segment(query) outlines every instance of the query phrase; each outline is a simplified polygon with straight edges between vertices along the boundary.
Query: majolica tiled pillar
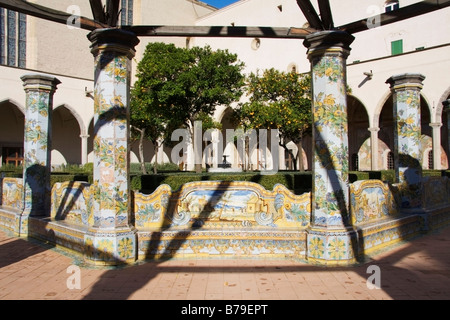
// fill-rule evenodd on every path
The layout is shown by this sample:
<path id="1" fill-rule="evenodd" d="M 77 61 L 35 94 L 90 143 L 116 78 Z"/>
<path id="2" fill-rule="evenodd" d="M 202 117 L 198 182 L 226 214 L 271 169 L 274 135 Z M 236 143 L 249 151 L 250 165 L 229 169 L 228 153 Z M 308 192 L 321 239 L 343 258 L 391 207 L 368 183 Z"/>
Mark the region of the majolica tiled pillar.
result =
<path id="1" fill-rule="evenodd" d="M 313 183 L 311 204 L 312 208 L 311 226 L 308 231 L 307 242 L 307 259 L 320 264 L 333 265 L 354 263 L 356 259 L 356 235 L 348 225 L 349 221 L 348 150 L 348 131 L 346 85 L 346 62 L 354 37 L 348 33 L 337 31 L 325 31 L 312 34 L 305 39 L 304 44 L 308 49 L 308 58 L 311 62 L 313 125 L 313 141 L 314 155 L 312 168 L 313 172 Z"/>
<path id="2" fill-rule="evenodd" d="M 420 144 L 421 128 L 420 105 L 420 92 L 422 88 L 425 77 L 420 74 L 401 74 L 390 77 L 386 82 L 390 86 L 393 96 L 393 117 L 395 122 L 394 129 L 394 163 L 396 178 L 396 182 L 400 185 L 401 208 L 417 208 L 421 206 L 421 196 L 422 170 L 420 162 L 420 156 L 421 148 Z"/>
<path id="3" fill-rule="evenodd" d="M 85 256 L 88 261 L 100 264 L 113 264 L 134 261 L 136 257 L 136 238 L 135 231 L 131 226 L 130 217 L 129 156 L 129 109 L 131 60 L 135 53 L 134 47 L 140 42 L 134 34 L 117 29 L 99 29 L 88 34 L 88 38 L 92 42 L 91 51 L 95 58 L 94 99 L 94 181 L 91 189 L 92 195 L 92 212 L 94 224 L 90 229 L 85 237 L 86 252 Z"/>
<path id="4" fill-rule="evenodd" d="M 25 125 L 24 140 L 24 158 L 23 175 L 24 197 L 24 209 L 19 221 L 17 220 L 17 230 L 19 234 L 27 234 L 28 216 L 45 216 L 50 214 L 50 197 L 51 131 L 53 96 L 60 81 L 56 78 L 51 76 L 39 74 L 29 74 L 21 77 L 26 95 Z"/>

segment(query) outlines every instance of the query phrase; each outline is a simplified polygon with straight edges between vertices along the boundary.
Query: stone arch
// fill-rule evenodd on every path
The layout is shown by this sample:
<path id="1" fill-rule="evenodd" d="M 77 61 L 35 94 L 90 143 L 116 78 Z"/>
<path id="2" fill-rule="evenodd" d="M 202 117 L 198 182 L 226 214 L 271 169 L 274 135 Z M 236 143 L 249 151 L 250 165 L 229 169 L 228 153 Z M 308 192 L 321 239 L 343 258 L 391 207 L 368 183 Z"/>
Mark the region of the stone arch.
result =
<path id="1" fill-rule="evenodd" d="M 367 138 L 370 138 L 370 133 L 368 129 L 370 125 L 369 120 L 367 109 L 363 103 L 359 99 L 352 95 L 348 95 L 347 98 L 348 130 L 349 148 L 349 154 L 351 158 L 354 154 L 358 155 L 358 161 L 359 165 L 366 163 L 370 164 L 371 160 L 371 156 L 370 147 L 368 154 L 359 152 L 364 143 Z M 354 166 L 352 161 L 350 161 L 350 170 L 358 170 L 358 168 Z"/>
<path id="2" fill-rule="evenodd" d="M 442 122 L 444 125 L 444 116 L 445 112 L 443 112 L 444 108 L 443 107 L 443 102 L 449 99 L 450 99 L 450 87 L 448 87 L 444 92 L 440 98 L 436 107 L 436 122 Z"/>
<path id="3" fill-rule="evenodd" d="M 14 100 L 7 98 L 9 99 L 5 99 L 1 101 L 0 100 L 0 105 L 4 104 L 5 103 L 9 103 L 13 105 L 19 109 L 24 116 L 25 114 L 25 107 L 21 104 Z"/>
<path id="4" fill-rule="evenodd" d="M 8 162 L 14 165 L 18 165 L 22 163 L 23 157 L 24 133 L 25 115 L 25 108 L 20 104 L 11 99 L 6 99 L 0 102 L 0 152 L 1 164 Z"/>
<path id="5" fill-rule="evenodd" d="M 80 130 L 81 134 L 85 134 L 87 133 L 85 124 L 81 116 L 80 115 L 74 108 L 67 104 L 62 104 L 54 108 L 53 112 L 54 112 L 60 108 L 63 107 L 70 111 L 70 112 L 77 121 L 80 128 Z"/>
<path id="6" fill-rule="evenodd" d="M 391 100 L 392 98 L 392 94 L 390 90 L 385 92 L 379 101 L 375 109 L 372 120 L 372 126 L 375 127 L 379 127 L 380 125 L 380 118 L 383 108 L 390 98 Z"/>
<path id="7" fill-rule="evenodd" d="M 231 107 L 227 107 L 222 113 L 219 118 L 222 125 L 222 130 L 221 130 L 223 141 L 223 151 L 222 155 L 227 156 L 226 161 L 231 163 L 232 168 L 238 168 L 243 164 L 243 159 L 240 159 L 239 155 L 237 151 L 237 147 L 235 142 L 226 142 L 227 135 L 226 134 L 227 129 L 231 129 L 235 130 L 237 126 L 232 116 L 234 111 Z M 218 159 L 218 163 L 222 163 L 223 159 Z M 220 150 L 218 154 L 221 154 Z"/>
<path id="8" fill-rule="evenodd" d="M 52 124 L 52 140 L 51 144 L 52 152 L 52 165 L 56 166 L 63 164 L 81 164 L 81 140 L 80 135 L 85 131 L 83 122 L 81 121 L 81 117 L 70 106 L 63 104 L 53 109 Z"/>

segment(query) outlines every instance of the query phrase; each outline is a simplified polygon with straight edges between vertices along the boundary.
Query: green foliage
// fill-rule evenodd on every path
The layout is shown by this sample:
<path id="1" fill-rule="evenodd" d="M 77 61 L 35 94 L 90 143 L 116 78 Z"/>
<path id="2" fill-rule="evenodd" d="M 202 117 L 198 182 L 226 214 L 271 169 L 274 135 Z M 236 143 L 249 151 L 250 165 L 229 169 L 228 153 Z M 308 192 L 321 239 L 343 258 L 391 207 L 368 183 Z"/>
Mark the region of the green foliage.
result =
<path id="1" fill-rule="evenodd" d="M 262 75 L 251 73 L 248 77 L 247 82 L 247 93 L 250 97 L 249 102 L 242 104 L 239 110 L 241 124 L 246 128 L 253 128 L 278 129 L 282 138 L 289 141 L 290 140 L 297 144 L 300 142 L 303 136 L 311 126 L 312 121 L 311 106 L 311 100 L 309 96 L 310 84 L 310 76 L 306 75 L 301 75 L 294 72 L 285 73 L 272 68 L 264 71 Z"/>
<path id="2" fill-rule="evenodd" d="M 74 181 L 78 181 L 89 182 L 89 175 L 85 174 L 51 174 L 50 177 L 50 185 L 52 189 L 54 185 L 54 184 L 59 182 Z"/>
<path id="3" fill-rule="evenodd" d="M 199 120 L 204 121 L 203 129 L 218 128 L 220 124 L 214 123 L 211 117 L 217 105 L 228 105 L 241 98 L 244 76 L 240 73 L 245 65 L 237 59 L 237 55 L 229 53 L 226 49 L 214 51 L 208 46 L 202 48 L 196 47 L 189 49 L 176 47 L 172 44 L 156 43 L 151 42 L 147 45 L 144 55 L 137 67 L 137 80 L 131 93 L 131 111 L 130 120 L 132 128 L 132 137 L 140 140 L 140 157 L 143 162 L 143 139 L 149 139 L 155 147 L 160 140 L 164 141 L 165 145 L 171 146 L 171 133 L 178 128 L 193 128 L 194 121 Z"/>
<path id="4" fill-rule="evenodd" d="M 247 95 L 250 96 L 249 101 L 241 105 L 237 112 L 240 119 L 240 124 L 246 129 L 278 129 L 280 136 L 280 145 L 284 147 L 292 156 L 294 160 L 294 169 L 296 170 L 297 157 L 301 154 L 294 155 L 291 150 L 287 147 L 287 143 L 291 141 L 298 145 L 302 140 L 303 136 L 311 132 L 312 118 L 310 92 L 311 80 L 309 75 L 301 75 L 294 72 L 285 73 L 272 68 L 263 71 L 262 75 L 251 73 L 247 79 Z"/>
<path id="5" fill-rule="evenodd" d="M 161 164 L 157 164 L 157 168 L 158 172 L 164 171 L 169 172 L 180 171 L 179 166 L 173 163 L 163 163 Z M 139 163 L 130 163 L 130 174 L 140 174 L 141 172 L 141 164 Z M 147 172 L 151 172 L 153 169 L 154 164 L 152 163 L 146 162 L 145 164 L 146 170 Z"/>
<path id="6" fill-rule="evenodd" d="M 258 173 L 237 173 L 233 174 L 207 173 L 196 174 L 192 173 L 181 172 L 177 174 L 137 175 L 132 175 L 130 184 L 132 190 L 141 190 L 142 192 L 149 193 L 155 190 L 160 184 L 168 184 L 175 191 L 182 187 L 183 184 L 196 181 L 248 181 L 258 183 L 268 190 L 272 190 L 276 184 L 281 184 L 298 194 L 310 191 L 312 186 L 312 176 L 311 172 L 280 172 L 274 175 L 262 175 Z"/>
<path id="7" fill-rule="evenodd" d="M 87 164 L 83 165 L 84 171 L 87 173 L 91 173 L 92 175 L 93 171 L 93 164 L 92 162 L 88 162 L 90 163 L 85 163 Z"/>
<path id="8" fill-rule="evenodd" d="M 139 127 L 143 126 L 154 129 L 160 134 L 171 134 L 171 130 L 184 126 L 192 126 L 195 120 L 206 115 L 212 115 L 217 105 L 227 105 L 239 99 L 242 94 L 242 88 L 244 76 L 240 73 L 245 65 L 237 59 L 237 55 L 229 53 L 226 49 L 214 51 L 208 46 L 203 48 L 197 47 L 190 49 L 176 47 L 172 44 L 156 43 L 148 43 L 143 58 L 139 63 L 137 69 L 137 79 L 132 94 L 131 115 L 132 125 Z"/>
<path id="9" fill-rule="evenodd" d="M 0 172 L 12 172 L 19 173 L 23 172 L 23 167 L 21 166 L 16 166 L 12 164 L 3 164 L 0 168 Z"/>

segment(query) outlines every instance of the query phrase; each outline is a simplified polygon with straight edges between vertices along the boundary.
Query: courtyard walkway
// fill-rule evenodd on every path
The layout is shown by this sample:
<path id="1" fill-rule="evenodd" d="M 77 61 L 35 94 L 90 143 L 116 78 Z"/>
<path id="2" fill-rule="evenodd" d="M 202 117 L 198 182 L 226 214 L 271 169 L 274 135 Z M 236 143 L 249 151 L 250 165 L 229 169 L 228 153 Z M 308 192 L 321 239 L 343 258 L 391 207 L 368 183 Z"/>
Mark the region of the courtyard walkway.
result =
<path id="1" fill-rule="evenodd" d="M 435 300 L 450 299 L 450 226 L 441 230 L 398 245 L 389 251 L 383 252 L 369 258 L 367 263 L 354 267 L 326 268 L 309 265 L 298 261 L 260 260 L 173 260 L 142 263 L 131 266 L 116 268 L 105 268 L 89 267 L 58 249 L 44 246 L 40 243 L 19 238 L 0 230 L 0 300 L 42 300 L 46 299 L 93 300 L 101 299 L 136 300 L 250 300 L 264 302 L 260 300 L 308 300 L 312 299 L 353 300 L 378 300 L 385 299 L 418 300 L 428 299 Z M 381 289 L 370 289 L 367 284 L 373 272 L 367 273 L 369 266 L 379 266 Z M 79 283 L 74 277 L 79 274 Z M 371 285 L 377 281 L 369 281 Z M 72 271 L 71 266 L 77 266 Z"/>

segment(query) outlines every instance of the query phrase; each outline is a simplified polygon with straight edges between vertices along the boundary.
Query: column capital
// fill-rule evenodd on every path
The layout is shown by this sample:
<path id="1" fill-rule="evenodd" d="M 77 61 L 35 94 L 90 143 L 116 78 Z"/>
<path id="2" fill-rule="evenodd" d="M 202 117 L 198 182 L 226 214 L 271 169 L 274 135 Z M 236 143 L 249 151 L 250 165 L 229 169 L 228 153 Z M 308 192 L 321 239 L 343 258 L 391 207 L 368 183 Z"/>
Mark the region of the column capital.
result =
<path id="1" fill-rule="evenodd" d="M 135 54 L 135 47 L 140 41 L 136 35 L 131 32 L 113 28 L 108 28 L 104 29 L 97 29 L 91 32 L 87 36 L 91 43 L 91 52 L 95 57 L 102 51 L 111 51 L 120 53 L 128 56 L 129 59 L 133 58 Z"/>
<path id="2" fill-rule="evenodd" d="M 347 32 L 341 31 L 321 31 L 308 35 L 304 40 L 303 44 L 308 50 L 308 57 L 311 61 L 312 56 L 321 55 L 326 52 L 330 52 L 334 48 L 338 48 L 343 54 L 345 58 L 348 56 L 351 49 L 350 44 L 354 41 L 355 37 Z"/>
<path id="3" fill-rule="evenodd" d="M 423 85 L 423 81 L 426 77 L 425 76 L 421 74 L 411 73 L 403 73 L 405 74 L 401 74 L 392 76 L 386 80 L 386 83 L 390 85 L 390 90 L 395 91 L 399 89 L 412 88 L 422 89 Z"/>
<path id="4" fill-rule="evenodd" d="M 442 123 L 438 122 L 436 123 L 429 123 L 430 126 L 434 128 L 440 128 L 442 125 Z"/>
<path id="5" fill-rule="evenodd" d="M 42 90 L 51 92 L 55 92 L 57 88 L 57 85 L 61 83 L 61 81 L 55 77 L 43 74 L 26 74 L 20 77 L 23 82 L 24 89 L 26 92 L 30 90 Z"/>

